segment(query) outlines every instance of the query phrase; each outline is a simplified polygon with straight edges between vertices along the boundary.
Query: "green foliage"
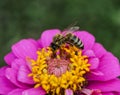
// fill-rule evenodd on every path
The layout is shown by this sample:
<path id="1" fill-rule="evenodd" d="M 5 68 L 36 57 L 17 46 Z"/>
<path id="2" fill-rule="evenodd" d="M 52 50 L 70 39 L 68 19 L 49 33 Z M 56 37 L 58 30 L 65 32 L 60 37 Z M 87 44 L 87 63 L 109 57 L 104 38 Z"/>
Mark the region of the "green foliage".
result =
<path id="1" fill-rule="evenodd" d="M 51 28 L 59 28 L 63 30 L 65 28 L 71 24 L 78 21 L 77 25 L 80 26 L 81 30 L 86 30 L 90 32 L 95 35 L 97 41 L 103 44 L 106 49 L 112 52 L 119 58 L 120 54 L 120 26 L 120 5 L 119 7 L 120 1 L 118 0 L 47 0 L 1 0 L 0 3 L 0 65 L 1 67 L 4 63 L 5 64 L 3 59 L 4 55 L 8 53 L 10 50 L 11 45 L 23 38 L 28 38 L 32 37 L 37 39 L 40 35 L 43 30 Z"/>

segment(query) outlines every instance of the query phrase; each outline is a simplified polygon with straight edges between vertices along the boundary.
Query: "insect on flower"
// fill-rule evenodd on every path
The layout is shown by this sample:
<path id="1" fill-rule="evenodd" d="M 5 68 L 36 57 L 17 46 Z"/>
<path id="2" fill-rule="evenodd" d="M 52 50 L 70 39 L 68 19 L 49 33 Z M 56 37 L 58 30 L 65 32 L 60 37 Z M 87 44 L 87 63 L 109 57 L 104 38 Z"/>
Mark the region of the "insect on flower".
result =
<path id="1" fill-rule="evenodd" d="M 78 37 L 73 34 L 73 32 L 77 31 L 78 29 L 79 31 L 79 27 L 77 26 L 73 26 L 75 27 L 70 27 L 70 28 L 65 30 L 62 34 L 58 34 L 53 37 L 53 41 L 51 42 L 50 47 L 52 48 L 53 52 L 54 52 L 62 46 L 60 45 L 62 45 L 66 43 L 70 45 L 75 46 L 80 49 L 84 49 L 84 46 L 82 42 Z"/>

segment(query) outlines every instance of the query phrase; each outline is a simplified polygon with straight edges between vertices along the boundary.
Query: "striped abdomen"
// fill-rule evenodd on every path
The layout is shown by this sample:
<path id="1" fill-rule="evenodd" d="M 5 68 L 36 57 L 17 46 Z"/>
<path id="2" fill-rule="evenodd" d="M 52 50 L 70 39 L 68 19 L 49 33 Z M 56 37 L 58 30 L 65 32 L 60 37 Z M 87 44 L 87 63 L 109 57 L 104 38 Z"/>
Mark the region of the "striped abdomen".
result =
<path id="1" fill-rule="evenodd" d="M 74 45 L 79 48 L 82 49 L 84 49 L 84 46 L 81 40 L 76 36 L 70 33 L 66 35 L 66 42 L 72 45 Z"/>

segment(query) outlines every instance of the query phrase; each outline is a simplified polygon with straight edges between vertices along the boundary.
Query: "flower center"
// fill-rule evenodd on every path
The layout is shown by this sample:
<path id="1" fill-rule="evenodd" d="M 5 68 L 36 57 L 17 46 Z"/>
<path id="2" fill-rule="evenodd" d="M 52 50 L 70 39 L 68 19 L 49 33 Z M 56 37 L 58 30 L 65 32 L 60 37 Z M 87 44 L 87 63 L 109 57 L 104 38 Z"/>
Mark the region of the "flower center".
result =
<path id="1" fill-rule="evenodd" d="M 48 61 L 48 70 L 49 74 L 53 75 L 51 74 L 53 74 L 58 77 L 59 77 L 67 71 L 69 66 L 68 66 L 70 62 L 64 59 L 63 60 L 59 59 L 52 59 Z"/>
<path id="2" fill-rule="evenodd" d="M 56 95 L 54 94 L 60 95 L 64 95 L 61 93 L 64 93 L 65 89 L 70 89 L 74 91 L 81 90 L 83 87 L 86 80 L 84 77 L 85 74 L 90 71 L 89 67 L 90 65 L 88 62 L 88 57 L 84 55 L 82 55 L 82 50 L 79 49 L 74 46 L 68 45 L 63 45 L 56 51 L 52 51 L 52 49 L 50 47 L 44 48 L 40 50 L 37 51 L 37 60 L 29 59 L 30 63 L 31 61 L 32 72 L 28 75 L 32 77 L 35 83 L 35 85 L 34 87 L 36 88 L 41 86 L 48 94 L 51 94 Z"/>

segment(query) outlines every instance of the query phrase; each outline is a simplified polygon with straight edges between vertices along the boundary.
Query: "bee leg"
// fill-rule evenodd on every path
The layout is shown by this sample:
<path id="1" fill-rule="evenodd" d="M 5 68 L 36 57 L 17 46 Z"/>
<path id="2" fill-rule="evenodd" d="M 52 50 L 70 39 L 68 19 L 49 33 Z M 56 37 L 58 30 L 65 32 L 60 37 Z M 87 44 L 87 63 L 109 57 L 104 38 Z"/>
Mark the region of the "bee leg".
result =
<path id="1" fill-rule="evenodd" d="M 79 52 L 75 51 L 75 55 L 78 55 L 78 53 Z"/>
<path id="2" fill-rule="evenodd" d="M 56 58 L 56 53 L 57 52 L 53 51 L 52 58 Z"/>

